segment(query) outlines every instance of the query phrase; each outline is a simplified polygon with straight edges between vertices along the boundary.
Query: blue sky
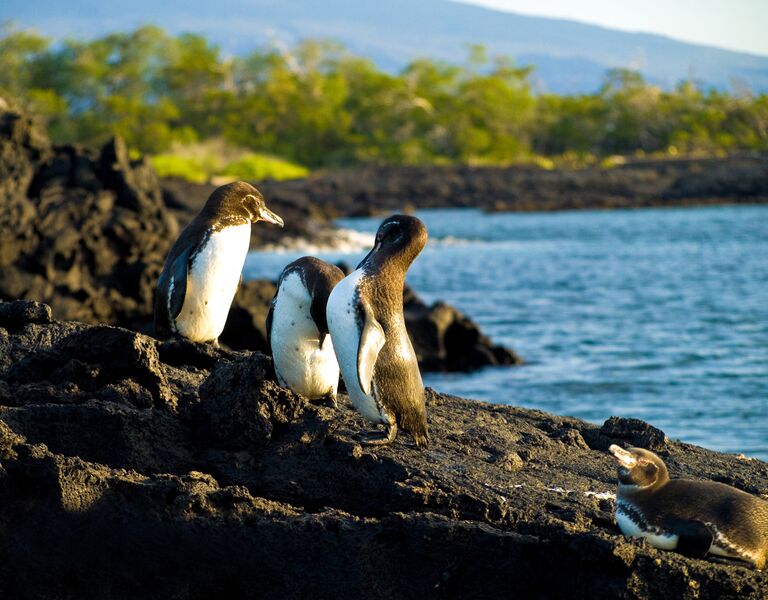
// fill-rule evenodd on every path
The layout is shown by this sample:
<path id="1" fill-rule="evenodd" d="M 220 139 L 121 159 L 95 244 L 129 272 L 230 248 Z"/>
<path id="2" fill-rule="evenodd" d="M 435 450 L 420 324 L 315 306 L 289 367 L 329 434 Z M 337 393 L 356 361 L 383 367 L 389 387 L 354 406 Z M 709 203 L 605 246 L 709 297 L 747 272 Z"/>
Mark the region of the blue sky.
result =
<path id="1" fill-rule="evenodd" d="M 768 0 L 545 0 L 459 0 L 465 3 L 471 3 L 525 14 L 570 19 L 627 31 L 656 33 L 686 41 L 768 56 Z"/>

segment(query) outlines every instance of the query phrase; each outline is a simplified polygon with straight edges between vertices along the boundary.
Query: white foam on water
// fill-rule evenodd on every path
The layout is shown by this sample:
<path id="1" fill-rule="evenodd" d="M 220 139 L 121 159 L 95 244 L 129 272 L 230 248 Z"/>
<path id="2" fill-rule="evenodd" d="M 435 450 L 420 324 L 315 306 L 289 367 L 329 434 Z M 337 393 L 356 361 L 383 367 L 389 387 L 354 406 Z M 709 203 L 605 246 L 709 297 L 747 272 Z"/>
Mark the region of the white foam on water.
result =
<path id="1" fill-rule="evenodd" d="M 281 240 L 279 244 L 269 244 L 256 248 L 260 252 L 272 252 L 278 254 L 301 252 L 309 254 L 317 254 L 330 252 L 347 253 L 354 253 L 367 251 L 374 246 L 375 234 L 347 229 L 338 229 L 322 233 L 316 240 L 311 241 L 303 237 L 287 237 Z"/>

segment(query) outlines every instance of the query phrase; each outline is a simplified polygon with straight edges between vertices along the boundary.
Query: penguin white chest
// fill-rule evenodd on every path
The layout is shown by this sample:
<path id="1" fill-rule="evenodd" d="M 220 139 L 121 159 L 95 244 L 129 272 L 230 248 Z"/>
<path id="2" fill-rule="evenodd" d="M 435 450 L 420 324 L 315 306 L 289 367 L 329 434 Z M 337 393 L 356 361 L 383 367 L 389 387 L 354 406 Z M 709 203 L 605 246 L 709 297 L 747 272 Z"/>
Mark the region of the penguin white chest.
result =
<path id="1" fill-rule="evenodd" d="M 358 269 L 336 285 L 328 299 L 326 315 L 340 369 L 352 404 L 363 416 L 374 423 L 387 423 L 389 418 L 375 398 L 375 381 L 370 387 L 371 393 L 365 393 L 359 380 L 358 361 L 362 333 L 358 319 L 359 286 L 364 276 L 363 269 Z"/>
<path id="2" fill-rule="evenodd" d="M 321 347 L 320 342 L 320 333 L 310 313 L 312 299 L 299 274 L 294 272 L 283 277 L 274 303 L 270 337 L 275 369 L 281 383 L 289 387 L 294 391 L 310 399 L 322 398 L 328 394 L 336 394 L 339 377 L 339 369 L 330 335 L 325 336 Z"/>
<path id="3" fill-rule="evenodd" d="M 182 309 L 175 321 L 176 330 L 184 336 L 194 341 L 209 341 L 217 339 L 223 330 L 238 284 L 250 242 L 251 224 L 245 224 L 226 228 L 212 233 L 193 258 L 187 276 L 186 291 Z"/>

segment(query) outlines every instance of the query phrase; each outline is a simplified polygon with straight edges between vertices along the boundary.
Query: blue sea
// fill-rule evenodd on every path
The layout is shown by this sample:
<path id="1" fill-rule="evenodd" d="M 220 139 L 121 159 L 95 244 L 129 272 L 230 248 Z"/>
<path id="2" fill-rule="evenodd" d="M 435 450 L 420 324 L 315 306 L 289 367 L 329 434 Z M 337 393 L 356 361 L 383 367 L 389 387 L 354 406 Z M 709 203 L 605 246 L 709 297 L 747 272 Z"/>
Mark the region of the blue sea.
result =
<path id="1" fill-rule="evenodd" d="M 492 402 L 540 409 L 600 423 L 612 415 L 645 419 L 673 438 L 715 449 L 768 460 L 768 206 L 728 206 L 718 207 L 490 214 L 471 209 L 429 210 L 415 213 L 428 225 L 431 242 L 409 270 L 408 282 L 426 301 L 446 300 L 474 319 L 493 340 L 515 349 L 527 362 L 521 367 L 485 369 L 471 374 L 425 374 L 425 384 L 443 392 Z M 246 262 L 246 276 L 276 278 L 285 263 L 308 252 L 253 253 Z M 372 234 L 381 219 L 340 219 L 341 228 Z M 355 264 L 369 249 L 361 247 L 348 252 L 313 252 L 321 257 Z"/>

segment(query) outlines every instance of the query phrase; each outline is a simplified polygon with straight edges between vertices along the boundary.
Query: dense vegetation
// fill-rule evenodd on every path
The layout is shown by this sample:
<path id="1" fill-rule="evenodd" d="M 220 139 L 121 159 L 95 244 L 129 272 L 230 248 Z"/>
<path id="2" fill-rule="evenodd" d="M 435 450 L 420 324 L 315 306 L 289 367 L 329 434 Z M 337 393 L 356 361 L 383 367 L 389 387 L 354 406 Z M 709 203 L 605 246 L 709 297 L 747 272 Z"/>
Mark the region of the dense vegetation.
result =
<path id="1" fill-rule="evenodd" d="M 330 42 L 307 41 L 292 49 L 272 48 L 233 58 L 225 57 L 203 37 L 187 33 L 174 37 L 155 27 L 143 27 L 130 33 L 116 33 L 90 41 L 69 40 L 55 44 L 40 35 L 7 27 L 0 35 L 0 94 L 10 95 L 46 120 L 54 141 L 95 144 L 116 133 L 124 136 L 136 151 L 155 154 L 174 152 L 170 149 L 214 139 L 249 152 L 274 154 L 310 167 L 354 164 L 364 162 L 407 164 L 463 161 L 493 163 L 566 158 L 575 162 L 619 154 L 717 152 L 739 149 L 768 150 L 768 96 L 699 89 L 694 82 L 683 82 L 670 92 L 645 82 L 638 73 L 622 70 L 608 72 L 603 87 L 592 95 L 566 96 L 534 92 L 531 79 L 532 67 L 519 67 L 506 57 L 489 60 L 481 46 L 471 48 L 466 66 L 457 66 L 418 59 L 397 75 L 381 71 L 370 61 L 349 55 L 344 49 Z M 259 154 L 240 155 L 237 160 L 257 161 Z"/>

